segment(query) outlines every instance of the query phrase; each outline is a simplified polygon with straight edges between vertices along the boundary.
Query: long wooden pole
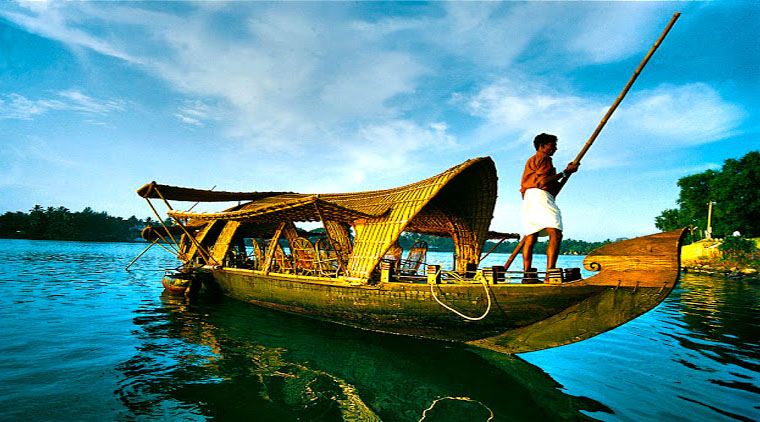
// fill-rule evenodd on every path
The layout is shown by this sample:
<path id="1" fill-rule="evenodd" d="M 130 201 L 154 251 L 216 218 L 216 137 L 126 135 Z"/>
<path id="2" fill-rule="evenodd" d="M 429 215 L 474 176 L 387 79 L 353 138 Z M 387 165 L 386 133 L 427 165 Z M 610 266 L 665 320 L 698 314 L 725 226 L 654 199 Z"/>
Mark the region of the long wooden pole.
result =
<path id="1" fill-rule="evenodd" d="M 138 255 L 125 267 L 125 270 L 128 270 L 131 265 L 135 262 L 145 253 L 153 246 L 158 243 L 158 239 L 156 239 L 149 245 Z"/>
<path id="2" fill-rule="evenodd" d="M 604 127 L 609 119 L 628 92 L 645 66 L 671 29 L 681 14 L 676 12 L 660 36 L 651 48 L 630 79 L 620 94 L 600 122 L 584 146 L 574 160 L 572 164 L 578 165 L 598 136 L 601 131 Z M 523 237 L 505 264 L 505 270 L 507 270 L 524 244 L 526 237 Z M 567 175 L 560 183 L 557 193 L 562 189 L 569 179 L 570 175 Z"/>
<path id="3" fill-rule="evenodd" d="M 506 240 L 506 238 L 507 237 L 502 238 L 496 243 L 479 259 L 478 263 L 482 262 L 486 257 L 502 243 L 504 242 L 502 241 Z"/>
<path id="4" fill-rule="evenodd" d="M 611 116 L 615 111 L 634 83 L 643 69 L 662 42 L 680 16 L 680 12 L 676 12 L 660 36 L 651 48 L 630 79 L 616 100 L 609 109 L 596 128 L 586 143 L 572 163 L 578 165 L 596 139 L 599 134 L 604 127 Z M 562 189 L 569 179 L 570 175 L 568 175 L 561 181 L 557 194 Z"/>

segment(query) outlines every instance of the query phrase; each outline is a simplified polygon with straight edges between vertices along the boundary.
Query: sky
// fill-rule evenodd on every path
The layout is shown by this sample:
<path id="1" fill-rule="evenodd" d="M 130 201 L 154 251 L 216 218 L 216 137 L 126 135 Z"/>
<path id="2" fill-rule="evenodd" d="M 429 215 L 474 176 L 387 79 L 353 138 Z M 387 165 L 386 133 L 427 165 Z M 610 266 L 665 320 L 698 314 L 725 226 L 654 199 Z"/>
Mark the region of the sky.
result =
<path id="1" fill-rule="evenodd" d="M 147 182 L 229 191 L 351 192 L 397 187 L 430 177 L 473 157 L 491 156 L 496 163 L 500 189 L 491 230 L 521 232 L 519 182 L 525 161 L 535 152 L 531 139 L 543 131 L 560 137 L 554 161 L 560 171 L 576 156 L 675 12 L 682 14 L 557 199 L 563 213 L 565 238 L 593 241 L 657 233 L 653 221 L 663 210 L 676 207 L 678 178 L 720 167 L 724 161 L 759 149 L 760 2 L 229 2 L 6 2 L 0 3 L 0 213 L 31 210 L 36 204 L 80 211 L 87 207 L 117 216 L 145 218 L 153 213 L 134 191 Z M 217 210 L 225 205 L 201 205 L 196 210 Z"/>

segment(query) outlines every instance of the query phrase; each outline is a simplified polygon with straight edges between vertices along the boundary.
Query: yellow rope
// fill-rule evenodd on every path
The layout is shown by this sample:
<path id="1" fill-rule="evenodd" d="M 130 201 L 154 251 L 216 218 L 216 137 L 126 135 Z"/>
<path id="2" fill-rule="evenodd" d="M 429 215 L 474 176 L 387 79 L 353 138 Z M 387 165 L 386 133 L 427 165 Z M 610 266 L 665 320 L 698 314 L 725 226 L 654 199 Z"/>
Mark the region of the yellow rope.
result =
<path id="1" fill-rule="evenodd" d="M 427 412 L 433 409 L 438 402 L 444 400 L 455 400 L 471 402 L 477 403 L 483 407 L 488 410 L 490 415 L 486 421 L 487 422 L 492 420 L 495 416 L 492 410 L 487 406 L 481 402 L 477 400 L 467 397 L 452 397 L 450 396 L 437 399 L 426 409 L 423 411 L 422 416 L 417 422 L 422 422 L 426 417 Z"/>

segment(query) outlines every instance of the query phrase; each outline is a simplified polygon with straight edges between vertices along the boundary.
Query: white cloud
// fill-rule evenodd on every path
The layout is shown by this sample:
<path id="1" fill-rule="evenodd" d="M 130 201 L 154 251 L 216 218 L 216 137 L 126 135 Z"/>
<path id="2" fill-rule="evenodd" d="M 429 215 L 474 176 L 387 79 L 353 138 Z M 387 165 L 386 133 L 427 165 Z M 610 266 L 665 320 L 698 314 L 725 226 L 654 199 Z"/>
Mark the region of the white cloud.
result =
<path id="1" fill-rule="evenodd" d="M 88 114 L 101 115 L 125 110 L 126 102 L 110 100 L 98 100 L 74 90 L 59 91 L 56 98 L 32 100 L 18 93 L 6 94 L 4 99 L 0 98 L 0 118 L 26 120 L 31 120 L 52 110 L 63 111 L 74 111 Z"/>
<path id="2" fill-rule="evenodd" d="M 470 97 L 460 96 L 460 100 L 466 102 L 462 105 L 473 115 L 483 119 L 483 123 L 479 129 L 476 137 L 489 143 L 497 143 L 509 148 L 527 144 L 537 133 L 546 132 L 556 134 L 561 140 L 562 145 L 558 156 L 562 157 L 570 151 L 577 150 L 580 140 L 589 133 L 605 110 L 602 104 L 572 94 L 560 92 L 542 83 L 522 77 L 514 77 L 501 79 L 483 88 Z"/>
<path id="3" fill-rule="evenodd" d="M 427 6 L 424 12 L 408 17 L 357 18 L 350 7 L 339 5 L 316 7 L 266 3 L 234 4 L 235 18 L 230 17 L 231 6 L 192 4 L 183 11 L 162 11 L 145 4 L 78 4 L 31 6 L 24 12 L 0 12 L 4 17 L 32 31 L 77 48 L 83 48 L 125 60 L 170 83 L 179 93 L 219 103 L 226 113 L 218 119 L 224 134 L 265 150 L 302 150 L 335 145 L 346 139 L 362 139 L 368 128 L 381 127 L 384 121 L 412 121 L 421 128 L 431 122 L 416 116 L 414 97 L 425 78 L 446 77 L 443 61 L 452 56 L 473 63 L 473 72 L 511 65 L 536 41 L 548 51 L 569 51 L 603 61 L 581 36 L 590 30 L 614 44 L 604 46 L 615 51 L 614 60 L 633 52 L 652 8 L 635 8 L 637 19 L 624 19 L 624 14 L 585 6 L 576 22 L 562 26 L 554 24 L 569 16 L 567 5 L 480 3 L 453 3 Z M 476 137 L 488 140 L 515 133 L 522 137 L 546 126 L 545 114 L 552 116 L 553 130 L 575 139 L 601 106 L 575 97 L 548 92 L 545 85 L 526 90 L 498 82 L 482 90 L 470 103 L 470 110 L 487 121 Z M 212 117 L 200 107 L 184 105 L 173 116 L 184 124 L 201 127 Z M 95 112 L 98 108 L 84 97 L 64 94 L 69 106 Z M 615 26 L 625 24 L 627 36 L 613 41 Z M 41 104 L 30 104 L 25 115 L 40 111 Z M 558 27 L 569 28 L 570 34 L 558 34 Z M 442 67 L 441 74 L 433 74 L 431 66 Z M 110 104 L 110 110 L 118 109 L 119 104 Z M 408 39 L 416 40 L 414 45 L 406 45 Z"/>
<path id="4" fill-rule="evenodd" d="M 612 116 L 594 146 L 594 156 L 590 168 L 625 165 L 641 155 L 665 151 L 680 147 L 698 145 L 719 140 L 735 134 L 746 113 L 741 108 L 724 100 L 716 90 L 705 84 L 698 83 L 679 86 L 663 85 L 654 89 L 632 93 Z M 598 98 L 582 96 L 555 90 L 539 82 L 521 78 L 505 78 L 483 88 L 470 97 L 459 95 L 458 99 L 470 113 L 484 120 L 478 136 L 495 142 L 500 139 L 512 139 L 511 146 L 527 143 L 536 133 L 547 132 L 559 135 L 561 147 L 558 156 L 564 161 L 572 158 L 570 154 L 579 150 L 611 106 Z"/>
<path id="5" fill-rule="evenodd" d="M 210 105 L 200 100 L 187 100 L 178 108 L 178 112 L 173 114 L 177 119 L 186 124 L 198 127 L 202 127 L 205 126 L 207 121 L 220 119 L 219 115 L 221 114 L 217 107 Z"/>
<path id="6" fill-rule="evenodd" d="M 308 182 L 306 189 L 312 191 L 330 191 L 335 192 L 359 189 L 364 190 L 370 186 L 378 188 L 394 187 L 392 180 L 396 179 L 407 180 L 412 183 L 414 178 L 422 178 L 432 176 L 419 168 L 428 160 L 456 146 L 455 138 L 447 132 L 445 125 L 434 123 L 423 127 L 409 120 L 390 120 L 382 123 L 365 125 L 360 128 L 355 138 L 348 139 L 344 138 L 339 148 L 329 149 L 318 155 L 313 155 L 308 158 L 322 163 L 330 162 L 329 168 L 325 168 Z"/>
<path id="7" fill-rule="evenodd" d="M 463 56 L 481 66 L 485 64 L 504 68 L 514 63 L 530 44 L 534 40 L 550 25 L 556 12 L 543 6 L 529 3 L 514 3 L 507 7 L 497 2 L 449 2 L 445 4 L 446 15 L 429 30 L 432 43 L 456 56 Z"/>
<path id="8" fill-rule="evenodd" d="M 72 167 L 78 165 L 78 163 L 64 157 L 58 150 L 59 148 L 53 143 L 51 143 L 38 136 L 26 136 L 19 142 L 7 143 L 4 147 L 7 154 L 5 158 L 16 166 L 22 164 L 27 165 L 32 162 L 42 162 L 48 165 L 52 165 L 66 167 Z"/>
<path id="9" fill-rule="evenodd" d="M 660 140 L 667 140 L 663 147 L 692 146 L 720 140 L 734 135 L 742 120 L 746 116 L 746 112 L 736 105 L 726 102 L 714 88 L 702 83 L 695 83 L 681 86 L 665 84 L 651 90 L 641 91 L 631 96 L 631 106 L 621 110 L 621 118 L 640 130 L 651 139 Z"/>
<path id="10" fill-rule="evenodd" d="M 284 172 L 277 168 L 259 173 L 277 174 L 314 191 L 341 190 L 410 171 L 441 151 L 464 150 L 461 157 L 524 145 L 538 132 L 556 133 L 562 139 L 556 162 L 570 161 L 608 109 L 611 100 L 573 91 L 561 77 L 566 67 L 613 62 L 645 51 L 659 30 L 662 5 L 625 5 L 545 3 L 448 3 L 427 5 L 418 13 L 373 19 L 372 13 L 354 14 L 354 7 L 340 3 L 314 5 L 285 3 L 184 4 L 181 8 L 159 7 L 146 3 L 70 3 L 0 14 L 18 25 L 71 46 L 126 60 L 191 99 L 176 106 L 170 116 L 189 126 L 202 127 L 213 121 L 220 126 L 217 150 L 230 148 L 229 161 L 248 159 L 247 166 L 268 169 L 275 156 L 294 168 Z M 603 133 L 584 169 L 624 165 L 647 152 L 714 141 L 737 129 L 743 114 L 707 85 L 693 84 L 631 93 Z M 126 104 L 94 99 L 71 89 L 50 100 L 31 100 L 19 95 L 0 97 L 0 118 L 32 118 L 54 109 L 100 114 L 125 110 Z M 449 117 L 454 114 L 467 116 L 466 129 Z M 445 164 L 456 164 L 460 157 L 450 153 Z M 452 97 L 454 101 L 430 101 Z M 231 144 L 224 136 L 240 141 Z"/>
<path id="11" fill-rule="evenodd" d="M 7 94 L 5 101 L 0 97 L 0 118 L 30 120 L 35 116 L 45 113 L 50 107 L 44 103 L 32 101 L 21 95 L 17 94 Z"/>
<path id="12" fill-rule="evenodd" d="M 126 54 L 120 49 L 81 28 L 75 27 L 82 22 L 73 17 L 78 14 L 72 13 L 72 6 L 50 2 L 20 2 L 19 5 L 30 10 L 33 14 L 22 13 L 0 9 L 1 16 L 25 28 L 30 32 L 64 42 L 68 45 L 84 47 L 105 55 L 114 57 L 133 62 L 140 62 L 136 59 Z"/>
<path id="13" fill-rule="evenodd" d="M 185 115 L 179 113 L 175 113 L 174 116 L 182 122 L 188 124 L 195 126 L 201 127 L 205 125 L 199 120 L 195 118 L 189 117 Z"/>
<path id="14" fill-rule="evenodd" d="M 660 34 L 659 30 L 664 29 L 672 9 L 670 5 L 653 2 L 648 4 L 622 2 L 614 4 L 594 3 L 581 14 L 573 13 L 573 20 L 567 25 L 562 26 L 564 31 L 563 38 L 567 40 L 563 47 L 573 56 L 580 56 L 586 63 L 608 63 L 618 61 L 642 51 L 648 50 Z"/>
<path id="15" fill-rule="evenodd" d="M 322 20 L 319 16 L 291 7 L 271 8 L 258 6 L 241 8 L 240 14 L 243 24 L 231 29 L 238 36 L 221 39 L 213 28 L 215 15 L 201 15 L 189 22 L 179 21 L 172 16 L 154 16 L 150 25 L 145 24 L 144 31 L 150 34 L 152 44 L 160 54 L 149 54 L 141 58 L 145 69 L 170 83 L 179 91 L 188 95 L 226 103 L 226 134 L 266 148 L 301 148 L 306 145 L 328 142 L 325 137 L 344 126 L 356 126 L 356 122 L 370 122 L 398 116 L 401 111 L 388 103 L 397 95 L 414 93 L 416 79 L 427 71 L 410 53 L 387 50 L 377 37 L 378 33 L 348 17 L 344 20 Z M 174 116 L 190 124 L 201 124 L 204 118 L 181 111 Z"/>
<path id="16" fill-rule="evenodd" d="M 65 103 L 61 102 L 61 109 L 68 109 L 87 113 L 98 114 L 105 114 L 117 111 L 124 111 L 126 103 L 124 101 L 102 100 L 97 100 L 78 91 L 74 90 L 67 90 L 58 92 L 59 96 L 68 101 Z"/>

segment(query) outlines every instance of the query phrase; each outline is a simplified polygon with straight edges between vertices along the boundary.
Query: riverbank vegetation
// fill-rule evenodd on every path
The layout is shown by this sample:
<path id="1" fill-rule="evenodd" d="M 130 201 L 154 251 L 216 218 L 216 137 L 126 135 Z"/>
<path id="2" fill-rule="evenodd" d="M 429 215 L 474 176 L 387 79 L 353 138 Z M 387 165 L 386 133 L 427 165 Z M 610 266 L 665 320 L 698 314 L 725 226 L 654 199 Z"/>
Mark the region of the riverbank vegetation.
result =
<path id="1" fill-rule="evenodd" d="M 0 216 L 0 238 L 14 238 L 44 240 L 108 241 L 132 241 L 139 240 L 140 231 L 146 226 L 161 224 L 157 220 L 153 220 L 149 217 L 144 220 L 132 216 L 127 219 L 111 216 L 104 212 L 97 212 L 88 207 L 80 212 L 72 212 L 64 207 L 43 207 L 36 205 L 29 213 L 17 212 L 7 212 Z"/>
<path id="2" fill-rule="evenodd" d="M 690 245 L 684 248 L 682 263 L 686 268 L 699 271 L 726 274 L 733 274 L 740 278 L 744 274 L 756 274 L 760 266 L 760 258 L 756 240 L 750 239 L 760 237 L 760 191 L 760 152 L 753 151 L 738 159 L 727 159 L 720 170 L 711 170 L 683 177 L 678 182 L 680 192 L 677 200 L 678 208 L 664 210 L 655 220 L 656 227 L 664 231 L 684 227 L 690 228 L 687 240 Z M 695 250 L 693 257 L 685 251 Z"/>
<path id="3" fill-rule="evenodd" d="M 727 159 L 720 170 L 711 170 L 683 177 L 677 182 L 680 192 L 677 200 L 678 208 L 664 210 L 655 220 L 655 225 L 658 229 L 666 231 L 684 227 L 690 227 L 690 233 L 687 240 L 691 242 L 702 239 L 705 235 L 708 225 L 708 203 L 713 202 L 710 225 L 712 229 L 711 236 L 720 238 L 731 235 L 737 232 L 746 237 L 760 237 L 760 231 L 760 189 L 760 152 L 753 151 L 738 159 Z"/>
<path id="4" fill-rule="evenodd" d="M 97 212 L 88 207 L 80 212 L 73 212 L 64 207 L 42 207 L 37 205 L 29 212 L 7 212 L 0 216 L 0 238 L 14 238 L 44 240 L 113 241 L 140 241 L 140 231 L 147 226 L 159 226 L 160 222 L 149 217 L 143 220 L 133 216 L 126 219 L 112 216 L 104 212 Z M 415 241 L 422 240 L 428 243 L 430 251 L 454 252 L 454 244 L 451 238 L 404 233 L 399 240 L 401 247 L 408 251 Z M 598 247 L 611 242 L 607 240 L 603 242 L 588 242 L 579 240 L 567 239 L 562 242 L 561 254 L 584 255 Z M 505 241 L 496 247 L 493 253 L 511 253 L 518 243 L 514 241 Z M 545 254 L 547 242 L 537 242 L 533 253 Z M 488 241 L 483 252 L 490 250 L 496 242 Z M 166 220 L 165 224 L 172 225 L 171 221 Z"/>
<path id="5" fill-rule="evenodd" d="M 760 238 L 748 239 L 737 236 L 728 236 L 723 239 L 702 240 L 683 247 L 682 252 L 682 265 L 685 270 L 713 275 L 719 275 L 737 279 L 760 279 L 760 251 L 758 247 L 760 243 Z"/>
<path id="6" fill-rule="evenodd" d="M 454 252 L 454 242 L 451 238 L 432 236 L 410 233 L 403 233 L 399 240 L 399 244 L 404 250 L 408 250 L 418 239 L 427 242 L 428 246 L 428 250 L 438 252 Z M 566 239 L 562 241 L 560 249 L 560 254 L 571 255 L 584 255 L 601 246 L 613 242 L 610 240 L 606 240 L 602 242 L 588 242 L 580 240 Z M 504 241 L 495 248 L 492 253 L 512 253 L 517 245 L 517 241 Z M 539 254 L 546 254 L 547 242 L 537 242 L 534 248 L 534 253 Z M 484 252 L 488 252 L 499 241 L 487 241 L 484 248 Z"/>

